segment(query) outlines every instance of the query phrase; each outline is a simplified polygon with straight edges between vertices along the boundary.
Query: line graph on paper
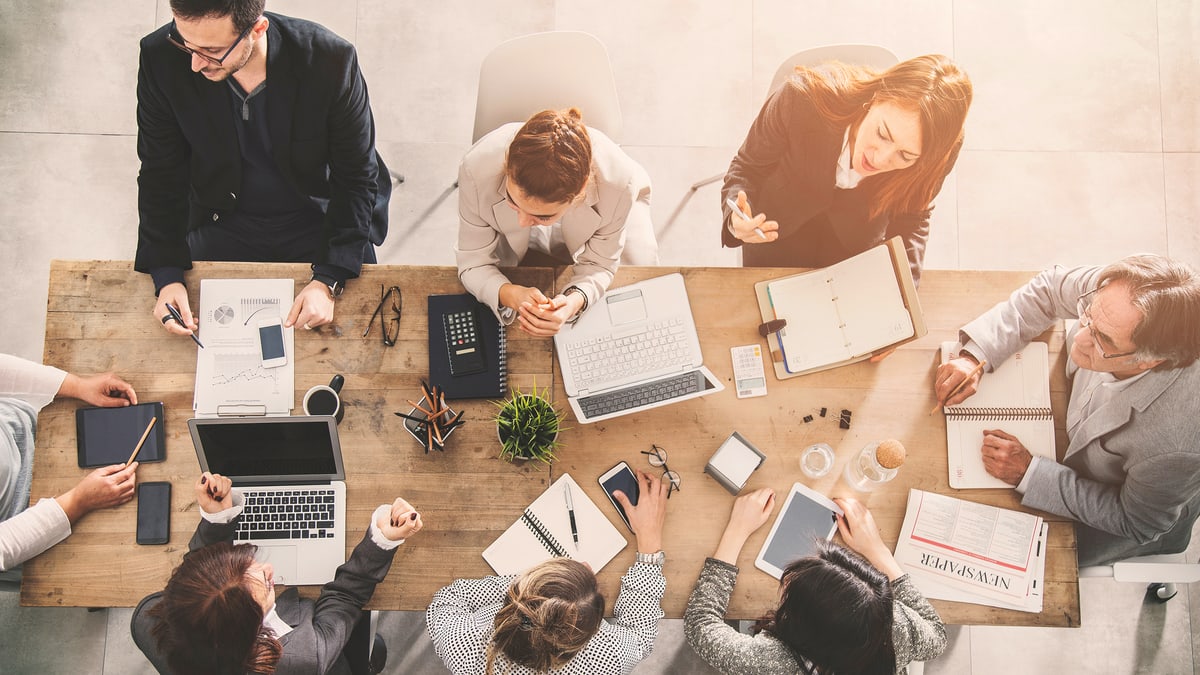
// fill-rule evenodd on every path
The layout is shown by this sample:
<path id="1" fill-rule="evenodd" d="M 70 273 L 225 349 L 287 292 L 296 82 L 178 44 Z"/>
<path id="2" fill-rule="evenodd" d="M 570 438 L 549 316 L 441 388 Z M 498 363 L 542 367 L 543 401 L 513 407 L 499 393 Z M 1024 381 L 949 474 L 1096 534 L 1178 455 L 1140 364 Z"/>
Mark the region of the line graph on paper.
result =
<path id="1" fill-rule="evenodd" d="M 213 354 L 213 372 L 210 378 L 210 385 L 215 389 L 238 388 L 242 393 L 251 387 L 260 393 L 280 394 L 279 368 L 263 368 L 260 354 L 254 352 L 248 353 L 226 352 Z"/>

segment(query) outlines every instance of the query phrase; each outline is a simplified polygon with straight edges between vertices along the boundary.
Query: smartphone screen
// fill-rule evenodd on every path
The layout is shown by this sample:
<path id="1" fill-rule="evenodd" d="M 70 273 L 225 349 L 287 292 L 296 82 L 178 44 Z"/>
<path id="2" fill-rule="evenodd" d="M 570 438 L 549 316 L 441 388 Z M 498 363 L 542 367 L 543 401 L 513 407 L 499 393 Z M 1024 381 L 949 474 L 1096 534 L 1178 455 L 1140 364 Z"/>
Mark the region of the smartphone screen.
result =
<path id="1" fill-rule="evenodd" d="M 171 484 L 167 482 L 148 482 L 138 485 L 137 519 L 136 542 L 140 544 L 165 544 L 169 539 L 169 531 Z"/>
<path id="2" fill-rule="evenodd" d="M 632 530 L 629 524 L 628 518 L 622 506 L 613 496 L 614 491 L 619 490 L 624 493 L 632 505 L 637 505 L 639 496 L 639 489 L 636 477 L 626 464 L 622 462 L 601 477 L 600 482 L 610 501 L 614 505 L 625 524 Z"/>
<path id="3" fill-rule="evenodd" d="M 259 326 L 259 333 L 262 356 L 263 361 L 285 358 L 285 351 L 283 334 L 281 325 L 278 322 Z"/>

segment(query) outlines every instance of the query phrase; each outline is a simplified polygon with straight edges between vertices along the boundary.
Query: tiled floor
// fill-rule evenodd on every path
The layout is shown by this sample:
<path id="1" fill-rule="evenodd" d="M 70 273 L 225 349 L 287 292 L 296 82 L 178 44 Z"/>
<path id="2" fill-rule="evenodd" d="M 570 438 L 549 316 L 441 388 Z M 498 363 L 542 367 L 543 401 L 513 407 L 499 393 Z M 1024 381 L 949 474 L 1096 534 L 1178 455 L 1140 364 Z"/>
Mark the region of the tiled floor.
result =
<path id="1" fill-rule="evenodd" d="M 381 148 L 390 164 L 409 178 L 392 199 L 392 232 L 380 253 L 381 262 L 453 264 L 456 163 L 470 142 L 478 62 L 493 46 L 510 37 L 551 28 L 588 30 L 608 44 L 624 106 L 623 142 L 654 178 L 654 214 L 664 264 L 734 265 L 738 256 L 717 246 L 718 195 L 714 185 L 689 194 L 691 182 L 723 170 L 754 116 L 777 64 L 797 49 L 834 42 L 872 42 L 889 46 L 903 58 L 930 52 L 947 53 L 971 73 L 977 91 L 962 158 L 937 201 L 927 265 L 934 268 L 1036 269 L 1055 263 L 1104 262 L 1135 251 L 1167 253 L 1200 265 L 1200 5 L 1192 0 L 1010 0 L 999 4 L 958 0 L 823 0 L 639 1 L 521 0 L 495 4 L 476 0 L 271 0 L 270 9 L 320 21 L 357 44 L 371 92 Z M 52 257 L 129 259 L 136 241 L 134 88 L 139 37 L 168 20 L 167 0 L 112 0 L 102 3 L 0 0 L 0 288 L 0 351 L 41 358 L 48 263 Z M 1143 604 L 1140 587 L 1100 579 L 1081 582 L 1083 627 L 1075 629 L 954 628 L 952 649 L 927 667 L 927 673 L 1200 673 L 1200 589 L 1195 585 L 1166 605 Z M 0 594 L 0 669 L 7 673 L 149 673 L 128 635 L 129 610 L 20 609 L 15 594 Z M 384 619 L 393 673 L 444 673 L 425 640 L 421 614 L 388 613 Z M 679 621 L 668 621 L 644 673 L 706 672 L 683 641 Z"/>

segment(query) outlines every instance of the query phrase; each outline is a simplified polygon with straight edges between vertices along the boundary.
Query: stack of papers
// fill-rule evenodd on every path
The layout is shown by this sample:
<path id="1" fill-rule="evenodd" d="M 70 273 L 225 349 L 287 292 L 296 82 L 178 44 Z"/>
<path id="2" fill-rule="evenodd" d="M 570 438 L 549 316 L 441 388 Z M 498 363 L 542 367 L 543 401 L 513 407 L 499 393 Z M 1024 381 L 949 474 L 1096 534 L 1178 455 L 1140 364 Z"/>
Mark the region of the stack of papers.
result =
<path id="1" fill-rule="evenodd" d="M 1036 613 L 1042 611 L 1047 526 L 1041 517 L 918 490 L 910 490 L 905 518 L 894 556 L 926 597 L 985 605 Z"/>

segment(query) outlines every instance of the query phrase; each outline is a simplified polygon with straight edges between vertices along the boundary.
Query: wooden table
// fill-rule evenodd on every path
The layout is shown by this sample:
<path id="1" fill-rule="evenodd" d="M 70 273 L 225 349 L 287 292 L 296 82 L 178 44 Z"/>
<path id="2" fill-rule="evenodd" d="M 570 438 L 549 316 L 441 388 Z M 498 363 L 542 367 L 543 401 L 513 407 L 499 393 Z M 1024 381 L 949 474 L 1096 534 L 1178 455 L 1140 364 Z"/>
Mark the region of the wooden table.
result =
<path id="1" fill-rule="evenodd" d="M 359 541 L 372 508 L 400 494 L 421 509 L 428 528 L 399 550 L 390 574 L 371 601 L 372 608 L 423 610 L 434 591 L 456 578 L 484 576 L 492 572 L 479 555 L 560 473 L 568 471 L 624 532 L 595 479 L 619 460 L 638 466 L 651 442 L 666 447 L 684 488 L 670 500 L 666 530 L 668 589 L 663 605 L 667 616 L 681 617 L 704 557 L 714 550 L 734 498 L 701 471 L 709 455 L 730 432 L 738 429 L 769 456 L 746 489 L 770 485 L 783 494 L 798 479 L 831 496 L 851 493 L 836 479 L 845 460 L 869 441 L 893 436 L 904 442 L 911 456 L 896 480 L 867 499 L 888 544 L 897 540 L 909 486 L 949 494 L 943 416 L 926 416 L 933 402 L 930 384 L 939 342 L 956 337 L 958 327 L 1007 295 L 1032 275 L 1018 272 L 925 272 L 921 294 L 930 333 L 877 365 L 861 364 L 780 382 L 768 375 L 768 398 L 737 400 L 730 384 L 724 392 L 627 417 L 585 425 L 569 420 L 559 461 L 548 469 L 540 463 L 509 464 L 498 459 L 492 405 L 486 401 L 456 401 L 470 423 L 456 432 L 446 453 L 425 455 L 391 413 L 406 408 L 427 370 L 425 296 L 462 291 L 453 268 L 369 266 L 338 302 L 335 328 L 297 332 L 296 396 L 340 371 L 345 377 L 346 416 L 340 426 L 348 479 L 347 549 Z M 129 262 L 52 262 L 44 362 L 75 372 L 117 371 L 135 386 L 141 400 L 163 400 L 167 408 L 168 459 L 139 469 L 139 479 L 173 481 L 172 541 L 164 547 L 134 544 L 135 504 L 88 515 L 68 540 L 26 564 L 21 600 L 24 605 L 131 606 L 146 594 L 162 588 L 184 551 L 198 518 L 190 487 L 199 470 L 185 424 L 191 413 L 196 349 L 189 340 L 167 337 L 149 314 L 153 293 L 149 277 L 132 272 Z M 683 268 L 707 366 L 725 382 L 732 383 L 729 347 L 759 341 L 752 282 L 785 275 L 788 270 Z M 1045 609 L 1038 615 L 965 604 L 934 602 L 949 623 L 1075 626 L 1080 622 L 1074 532 L 1068 521 L 1051 516 Z M 74 411 L 78 403 L 69 401 L 49 405 L 40 415 L 33 489 L 34 498 L 67 490 L 84 473 L 75 464 Z M 566 405 L 549 342 L 509 330 L 509 382 L 522 387 L 554 385 L 558 405 Z M 756 618 L 774 602 L 778 582 L 752 566 L 767 531 L 766 525 L 749 540 L 739 561 L 743 569 L 730 606 L 730 618 Z M 294 277 L 297 290 L 310 278 L 307 266 L 200 263 L 188 275 L 192 306 L 198 306 L 199 278 Z M 392 349 L 381 345 L 377 324 L 365 340 L 359 337 L 378 300 L 378 285 L 400 284 L 405 300 L 400 339 Z M 811 482 L 799 472 L 799 450 L 815 441 L 833 445 L 839 462 L 826 478 Z M 1047 333 L 1053 363 L 1052 398 L 1061 449 L 1067 385 L 1062 374 L 1062 327 Z M 636 548 L 631 544 L 599 574 L 610 607 Z M 529 268 L 511 271 L 515 282 L 545 288 L 566 286 L 566 272 Z M 958 496 L 1010 508 L 1021 508 L 1012 490 L 970 490 Z M 622 268 L 617 285 L 673 271 L 668 268 Z M 854 412 L 851 430 L 838 430 L 836 412 L 846 407 Z M 824 406 L 834 414 L 806 425 L 800 418 Z"/>

